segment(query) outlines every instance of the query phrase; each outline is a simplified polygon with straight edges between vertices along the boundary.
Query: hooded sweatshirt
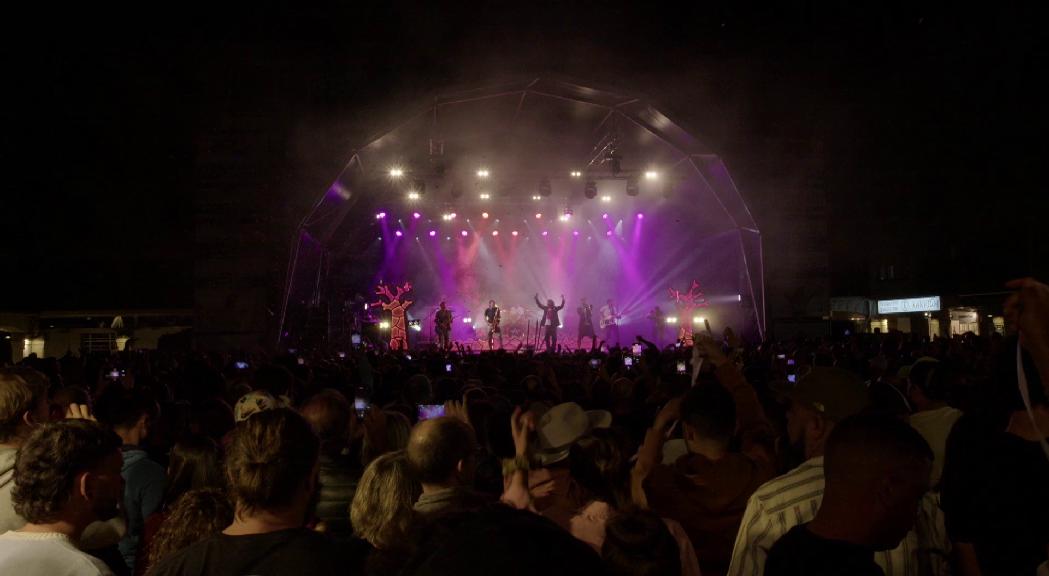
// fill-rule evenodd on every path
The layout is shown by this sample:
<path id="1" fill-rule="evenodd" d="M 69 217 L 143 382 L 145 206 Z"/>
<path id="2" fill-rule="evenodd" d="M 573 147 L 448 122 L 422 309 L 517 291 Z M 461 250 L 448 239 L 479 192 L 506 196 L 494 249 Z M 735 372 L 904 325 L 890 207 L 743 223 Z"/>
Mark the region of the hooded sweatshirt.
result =
<path id="1" fill-rule="evenodd" d="M 14 471 L 17 448 L 9 447 L 0 447 L 0 533 L 21 528 L 25 524 L 25 520 L 14 511 L 12 497 L 12 492 L 14 485 Z"/>
<path id="2" fill-rule="evenodd" d="M 144 530 L 145 518 L 160 508 L 166 486 L 166 471 L 161 465 L 149 459 L 146 451 L 134 446 L 126 446 L 122 448 L 124 461 L 121 474 L 125 482 L 124 509 L 127 517 L 128 531 L 124 538 L 119 542 L 119 549 L 129 569 L 134 570 L 135 555 Z"/>

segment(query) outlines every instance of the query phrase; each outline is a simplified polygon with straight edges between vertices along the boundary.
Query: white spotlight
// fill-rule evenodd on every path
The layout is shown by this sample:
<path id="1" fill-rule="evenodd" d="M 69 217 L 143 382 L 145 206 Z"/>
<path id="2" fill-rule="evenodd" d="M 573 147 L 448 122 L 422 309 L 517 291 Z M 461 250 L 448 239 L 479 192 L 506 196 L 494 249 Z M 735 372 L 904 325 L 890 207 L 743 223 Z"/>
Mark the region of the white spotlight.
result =
<path id="1" fill-rule="evenodd" d="M 389 170 L 389 176 L 393 178 L 398 178 L 402 177 L 404 173 L 402 169 L 398 167 L 394 167 Z"/>
<path id="2" fill-rule="evenodd" d="M 666 318 L 666 323 L 669 324 L 676 324 L 678 320 L 676 317 L 670 316 Z"/>
<path id="3" fill-rule="evenodd" d="M 644 174 L 645 179 L 648 180 L 657 180 L 659 176 L 658 172 L 654 171 L 646 171 Z"/>
<path id="4" fill-rule="evenodd" d="M 490 198 L 490 194 L 488 193 L 481 193 L 480 195 L 480 199 L 485 200 L 491 199 Z"/>
<path id="5" fill-rule="evenodd" d="M 381 321 L 379 324 L 379 328 L 382 330 L 386 330 L 389 329 L 390 325 L 388 321 Z"/>
<path id="6" fill-rule="evenodd" d="M 482 168 L 477 171 L 477 177 L 482 179 L 490 177 L 489 176 L 489 171 L 486 169 Z"/>
<path id="7" fill-rule="evenodd" d="M 611 202 L 612 199 L 611 196 L 606 195 L 601 197 L 601 201 L 604 202 Z"/>
<path id="8" fill-rule="evenodd" d="M 582 173 L 579 171 L 571 171 L 570 174 L 570 176 L 574 178 L 578 178 L 582 176 Z"/>
<path id="9" fill-rule="evenodd" d="M 699 316 L 695 316 L 694 318 L 693 316 L 693 323 L 697 325 L 700 325 L 704 323 L 704 318 Z"/>
<path id="10" fill-rule="evenodd" d="M 418 200 L 420 197 L 419 193 L 413 191 L 408 193 L 408 199 L 411 200 Z"/>
<path id="11" fill-rule="evenodd" d="M 537 195 L 533 195 L 531 199 L 535 201 L 539 201 L 543 198 L 541 196 Z"/>

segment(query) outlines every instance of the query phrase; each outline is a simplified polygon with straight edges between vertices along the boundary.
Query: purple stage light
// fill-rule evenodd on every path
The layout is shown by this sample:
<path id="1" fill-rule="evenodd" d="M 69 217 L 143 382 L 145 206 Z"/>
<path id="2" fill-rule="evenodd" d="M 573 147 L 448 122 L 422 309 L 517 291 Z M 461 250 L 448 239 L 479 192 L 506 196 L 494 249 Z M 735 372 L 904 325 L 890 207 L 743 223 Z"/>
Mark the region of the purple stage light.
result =
<path id="1" fill-rule="evenodd" d="M 610 237 L 612 236 L 612 232 L 613 231 L 609 230 L 607 231 L 606 232 L 606 236 Z"/>
<path id="2" fill-rule="evenodd" d="M 403 235 L 403 234 L 400 230 L 396 230 L 398 231 L 395 231 L 395 236 L 400 237 L 404 236 Z"/>
<path id="3" fill-rule="evenodd" d="M 643 214 L 639 212 L 636 216 L 639 219 L 643 219 L 644 217 L 644 215 Z"/>
<path id="4" fill-rule="evenodd" d="M 540 213 L 536 213 L 535 216 L 536 219 L 542 219 L 542 214 Z"/>
<path id="5" fill-rule="evenodd" d="M 580 231 L 577 230 L 573 231 L 573 236 L 579 236 L 579 232 Z"/>
<path id="6" fill-rule="evenodd" d="M 421 214 L 418 212 L 414 212 L 413 214 L 413 218 L 416 219 L 417 219 L 421 218 Z"/>
<path id="7" fill-rule="evenodd" d="M 375 219 L 382 219 L 386 217 L 386 213 L 384 212 L 378 212 L 375 217 L 377 218 Z"/>
<path id="8" fill-rule="evenodd" d="M 545 237 L 548 236 L 548 231 L 544 230 L 541 235 Z"/>
<path id="9" fill-rule="evenodd" d="M 463 237 L 467 237 L 468 235 L 468 231 L 464 230 L 461 231 L 461 236 Z"/>
<path id="10" fill-rule="evenodd" d="M 436 237 L 436 231 L 431 230 L 429 233 L 429 236 L 432 237 Z"/>
<path id="11" fill-rule="evenodd" d="M 607 220 L 609 217 L 610 216 L 606 213 L 605 212 L 602 216 L 602 218 Z"/>

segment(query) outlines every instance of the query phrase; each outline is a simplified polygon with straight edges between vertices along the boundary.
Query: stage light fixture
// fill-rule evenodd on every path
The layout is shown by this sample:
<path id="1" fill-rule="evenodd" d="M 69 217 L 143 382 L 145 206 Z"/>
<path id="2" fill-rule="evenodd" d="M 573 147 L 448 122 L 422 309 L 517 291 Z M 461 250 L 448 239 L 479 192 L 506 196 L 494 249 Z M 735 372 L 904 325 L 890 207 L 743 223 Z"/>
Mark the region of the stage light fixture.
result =
<path id="1" fill-rule="evenodd" d="M 483 168 L 478 170 L 476 174 L 478 178 L 485 179 L 489 177 L 489 172 L 487 169 Z"/>
<path id="2" fill-rule="evenodd" d="M 660 177 L 659 176 L 658 172 L 654 171 L 646 171 L 644 174 L 645 179 L 648 180 L 656 180 Z"/>
<path id="3" fill-rule="evenodd" d="M 465 324 L 472 324 L 473 321 L 471 317 L 465 317 L 462 319 L 462 323 Z"/>
<path id="4" fill-rule="evenodd" d="M 388 321 L 381 321 L 379 324 L 379 328 L 382 330 L 386 330 L 389 329 L 390 325 Z"/>
<path id="5" fill-rule="evenodd" d="M 398 178 L 402 177 L 404 173 L 402 169 L 398 167 L 394 167 L 389 170 L 389 176 L 392 178 Z"/>
<path id="6" fill-rule="evenodd" d="M 676 324 L 678 321 L 677 317 L 669 316 L 665 319 L 666 324 Z"/>
<path id="7" fill-rule="evenodd" d="M 467 237 L 469 233 L 465 230 L 462 230 L 461 232 L 461 236 L 463 237 Z"/>
<path id="8" fill-rule="evenodd" d="M 403 235 L 402 231 L 398 230 L 396 231 L 395 232 L 395 236 L 400 237 L 404 236 Z"/>
<path id="9" fill-rule="evenodd" d="M 489 213 L 485 212 L 482 213 L 482 218 L 487 219 L 489 218 Z"/>
<path id="10" fill-rule="evenodd" d="M 550 182 L 548 178 L 545 177 L 540 180 L 539 186 L 539 194 L 543 197 L 547 197 L 551 195 L 552 191 Z"/>
<path id="11" fill-rule="evenodd" d="M 436 237 L 437 232 L 432 230 L 429 233 L 429 235 L 432 239 L 432 237 Z"/>
<path id="12" fill-rule="evenodd" d="M 413 214 L 413 218 L 415 219 L 419 219 L 421 218 L 421 214 L 418 212 L 414 212 Z"/>
<path id="13" fill-rule="evenodd" d="M 419 193 L 414 191 L 410 191 L 407 196 L 409 200 L 418 200 L 420 197 Z"/>
<path id="14" fill-rule="evenodd" d="M 574 230 L 572 235 L 578 237 L 579 235 L 580 234 L 578 230 Z"/>
<path id="15" fill-rule="evenodd" d="M 497 237 L 499 235 L 498 230 L 493 230 L 491 234 L 493 237 Z"/>
<path id="16" fill-rule="evenodd" d="M 378 212 L 375 216 L 376 219 L 383 219 L 387 216 L 385 212 Z"/>
<path id="17" fill-rule="evenodd" d="M 545 237 L 548 236 L 548 231 L 544 230 L 541 235 Z"/>
<path id="18" fill-rule="evenodd" d="M 704 323 L 704 317 L 696 316 L 694 317 L 693 318 L 693 323 L 696 325 L 700 325 Z"/>
<path id="19" fill-rule="evenodd" d="M 517 233 L 519 232 L 515 230 L 511 232 L 512 236 L 517 237 L 519 233 Z"/>
<path id="20" fill-rule="evenodd" d="M 536 219 L 542 219 L 542 213 L 536 213 L 535 216 Z"/>
<path id="21" fill-rule="evenodd" d="M 597 186 L 595 181 L 588 179 L 585 184 L 584 189 L 584 196 L 588 199 L 594 199 L 597 194 Z"/>
<path id="22" fill-rule="evenodd" d="M 490 199 L 490 194 L 488 193 L 481 193 L 479 196 L 481 200 L 486 200 Z"/>
<path id="23" fill-rule="evenodd" d="M 609 230 L 607 231 L 606 232 L 606 236 L 610 237 L 612 236 L 612 232 L 613 231 Z"/>
<path id="24" fill-rule="evenodd" d="M 582 172 L 580 171 L 571 171 L 570 173 L 571 177 L 576 178 L 578 178 L 582 176 Z"/>
<path id="25" fill-rule="evenodd" d="M 609 217 L 608 213 L 603 213 L 602 215 L 602 219 L 607 220 Z"/>
<path id="26" fill-rule="evenodd" d="M 607 203 L 611 202 L 612 201 L 612 197 L 608 195 L 605 195 L 601 197 L 601 201 Z"/>
<path id="27" fill-rule="evenodd" d="M 643 219 L 644 217 L 643 213 L 638 212 L 636 216 L 637 219 Z"/>
<path id="28" fill-rule="evenodd" d="M 636 177 L 631 177 L 627 179 L 626 192 L 628 196 L 635 197 L 639 195 L 639 186 Z"/>

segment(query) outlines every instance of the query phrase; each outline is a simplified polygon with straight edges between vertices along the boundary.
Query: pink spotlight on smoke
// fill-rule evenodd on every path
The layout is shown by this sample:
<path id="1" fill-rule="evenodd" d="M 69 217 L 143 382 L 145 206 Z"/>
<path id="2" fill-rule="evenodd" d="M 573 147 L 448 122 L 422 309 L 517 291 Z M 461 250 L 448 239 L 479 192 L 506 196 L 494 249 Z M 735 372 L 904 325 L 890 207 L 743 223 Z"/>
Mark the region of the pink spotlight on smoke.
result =
<path id="1" fill-rule="evenodd" d="M 607 231 L 606 232 L 606 236 L 610 237 L 612 236 L 612 232 L 613 231 L 609 230 Z"/>
<path id="2" fill-rule="evenodd" d="M 643 214 L 639 212 L 636 216 L 639 219 L 643 219 L 644 217 L 644 215 Z"/>
<path id="3" fill-rule="evenodd" d="M 414 212 L 413 214 L 413 218 L 416 219 L 417 219 L 421 218 L 421 214 L 418 212 Z"/>
<path id="4" fill-rule="evenodd" d="M 580 231 L 577 230 L 573 231 L 573 236 L 579 236 L 579 232 Z"/>
<path id="5" fill-rule="evenodd" d="M 607 220 L 609 217 L 610 216 L 606 213 L 605 212 L 602 216 L 602 220 L 603 219 Z"/>
<path id="6" fill-rule="evenodd" d="M 493 230 L 491 234 L 494 237 L 499 235 L 498 230 Z"/>
<path id="7" fill-rule="evenodd" d="M 403 235 L 403 234 L 400 230 L 398 230 L 394 232 L 397 237 L 402 237 Z"/>
<path id="8" fill-rule="evenodd" d="M 386 217 L 386 213 L 384 212 L 380 212 L 375 215 L 376 219 L 382 219 Z"/>
<path id="9" fill-rule="evenodd" d="M 464 230 L 461 231 L 461 236 L 465 237 L 468 236 L 468 231 Z"/>
<path id="10" fill-rule="evenodd" d="M 518 231 L 514 230 L 513 232 L 512 230 L 512 236 L 516 237 L 519 234 Z"/>
<path id="11" fill-rule="evenodd" d="M 544 230 L 541 235 L 545 237 L 548 236 L 548 231 Z"/>
<path id="12" fill-rule="evenodd" d="M 536 213 L 535 216 L 536 219 L 542 219 L 542 214 L 540 213 Z"/>
<path id="13" fill-rule="evenodd" d="M 431 230 L 429 233 L 429 236 L 432 237 L 436 237 L 436 231 Z"/>

